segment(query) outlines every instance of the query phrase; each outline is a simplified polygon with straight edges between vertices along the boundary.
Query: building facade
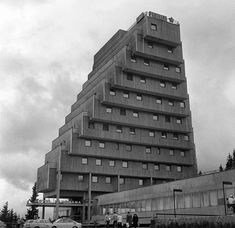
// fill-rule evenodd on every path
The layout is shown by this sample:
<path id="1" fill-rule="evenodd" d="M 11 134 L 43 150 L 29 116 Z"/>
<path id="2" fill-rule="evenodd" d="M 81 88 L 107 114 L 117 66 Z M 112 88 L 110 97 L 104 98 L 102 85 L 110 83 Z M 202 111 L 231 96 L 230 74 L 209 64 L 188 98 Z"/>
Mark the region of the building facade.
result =
<path id="1" fill-rule="evenodd" d="M 90 217 L 90 200 L 97 195 L 131 189 L 195 176 L 197 172 L 197 167 L 189 102 L 180 34 L 180 27 L 178 22 L 156 13 L 148 12 L 140 15 L 128 31 L 120 30 L 96 53 L 92 72 L 88 76 L 88 80 L 83 84 L 82 91 L 77 95 L 77 100 L 71 107 L 71 113 L 65 117 L 65 123 L 59 130 L 59 135 L 52 143 L 52 150 L 45 155 L 45 164 L 38 169 L 37 183 L 39 192 L 43 192 L 45 198 L 67 198 L 85 203 L 88 199 L 88 217 Z"/>

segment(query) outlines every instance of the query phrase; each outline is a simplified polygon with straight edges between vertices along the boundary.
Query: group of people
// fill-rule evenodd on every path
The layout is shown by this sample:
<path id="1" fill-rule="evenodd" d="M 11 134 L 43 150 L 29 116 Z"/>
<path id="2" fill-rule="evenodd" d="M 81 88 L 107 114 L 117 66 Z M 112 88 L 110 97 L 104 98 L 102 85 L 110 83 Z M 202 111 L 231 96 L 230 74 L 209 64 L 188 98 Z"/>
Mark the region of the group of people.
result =
<path id="1" fill-rule="evenodd" d="M 111 220 L 112 222 L 113 228 L 121 228 L 125 226 L 127 227 L 125 228 L 134 227 L 134 228 L 138 227 L 138 218 L 137 214 L 131 215 L 129 211 L 126 216 L 126 223 L 123 223 L 123 219 L 121 214 L 119 213 L 113 212 L 115 213 L 111 216 L 108 211 L 107 214 L 106 213 L 105 218 L 106 228 L 109 228 L 111 224 Z"/>

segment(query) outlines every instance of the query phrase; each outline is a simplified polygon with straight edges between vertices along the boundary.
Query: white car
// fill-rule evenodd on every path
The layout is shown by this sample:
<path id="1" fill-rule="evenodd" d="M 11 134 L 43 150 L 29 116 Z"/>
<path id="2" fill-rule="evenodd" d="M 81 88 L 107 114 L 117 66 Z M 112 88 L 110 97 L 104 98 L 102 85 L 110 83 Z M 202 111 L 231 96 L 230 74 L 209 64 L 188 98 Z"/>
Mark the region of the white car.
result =
<path id="1" fill-rule="evenodd" d="M 48 228 L 50 227 L 52 223 L 48 220 L 42 219 L 37 219 L 35 220 L 27 220 L 24 225 L 24 228 Z"/>
<path id="2" fill-rule="evenodd" d="M 53 222 L 53 225 L 52 223 L 51 228 L 81 228 L 82 226 L 82 224 L 75 221 L 70 218 L 64 217 L 62 218 L 60 218 Z"/>

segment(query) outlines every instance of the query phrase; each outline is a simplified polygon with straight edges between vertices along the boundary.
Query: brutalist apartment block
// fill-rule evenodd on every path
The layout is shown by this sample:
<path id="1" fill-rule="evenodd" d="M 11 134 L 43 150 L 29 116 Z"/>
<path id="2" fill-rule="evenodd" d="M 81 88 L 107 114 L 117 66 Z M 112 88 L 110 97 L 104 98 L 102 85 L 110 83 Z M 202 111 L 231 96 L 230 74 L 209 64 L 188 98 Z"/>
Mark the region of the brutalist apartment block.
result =
<path id="1" fill-rule="evenodd" d="M 127 31 L 120 30 L 95 54 L 93 69 L 77 97 L 77 101 L 72 105 L 70 114 L 65 117 L 65 123 L 59 130 L 59 135 L 52 143 L 52 150 L 45 155 L 45 164 L 38 169 L 37 183 L 39 192 L 43 192 L 46 198 L 54 197 L 67 198 L 83 202 L 87 199 L 91 199 L 97 195 L 130 189 L 191 177 L 197 175 L 197 167 L 189 101 L 180 34 L 180 24 L 173 19 L 151 12 L 141 14 Z"/>

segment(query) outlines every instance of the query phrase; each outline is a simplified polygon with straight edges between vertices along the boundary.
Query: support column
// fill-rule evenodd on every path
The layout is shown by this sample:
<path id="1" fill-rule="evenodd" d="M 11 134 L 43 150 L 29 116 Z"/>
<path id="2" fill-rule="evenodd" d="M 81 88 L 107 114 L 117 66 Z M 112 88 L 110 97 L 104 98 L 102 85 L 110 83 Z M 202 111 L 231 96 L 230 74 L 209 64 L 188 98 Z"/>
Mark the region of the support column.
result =
<path id="1" fill-rule="evenodd" d="M 82 221 L 85 221 L 85 205 L 86 197 L 86 193 L 84 192 L 83 196 L 83 200 L 82 213 Z"/>
<path id="2" fill-rule="evenodd" d="M 153 179 L 154 178 L 150 177 L 150 185 L 153 185 Z"/>
<path id="3" fill-rule="evenodd" d="M 57 181 L 56 202 L 55 214 L 55 218 L 53 219 L 57 219 L 59 216 L 59 204 L 60 194 L 61 178 L 62 177 L 61 174 L 61 147 L 60 145 L 59 152 L 58 164 L 57 173 Z"/>
<path id="4" fill-rule="evenodd" d="M 88 191 L 88 221 L 90 221 L 91 217 L 91 173 L 90 171 L 89 176 Z"/>
<path id="5" fill-rule="evenodd" d="M 45 217 L 45 206 L 43 204 L 42 209 L 42 219 L 46 218 Z M 45 203 L 45 198 L 43 196 L 43 203 Z"/>
<path id="6" fill-rule="evenodd" d="M 117 191 L 120 192 L 120 175 L 118 175 L 117 178 Z"/>

